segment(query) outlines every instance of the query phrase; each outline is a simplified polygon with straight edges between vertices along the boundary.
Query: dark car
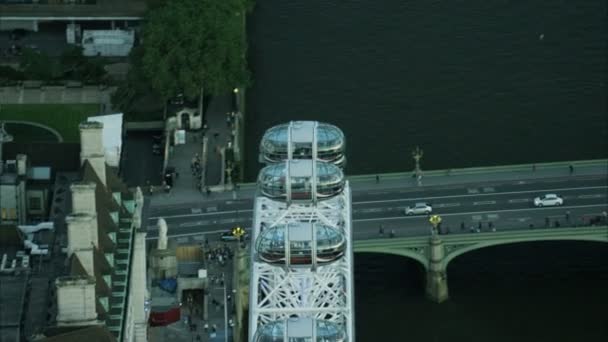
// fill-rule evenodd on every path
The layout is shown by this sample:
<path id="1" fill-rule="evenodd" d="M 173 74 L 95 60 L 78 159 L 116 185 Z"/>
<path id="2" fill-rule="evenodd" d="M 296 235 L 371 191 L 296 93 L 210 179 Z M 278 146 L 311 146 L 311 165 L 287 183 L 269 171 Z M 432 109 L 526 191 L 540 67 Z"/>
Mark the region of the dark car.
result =
<path id="1" fill-rule="evenodd" d="M 27 30 L 23 29 L 15 29 L 10 32 L 10 39 L 14 41 L 20 40 L 20 39 L 24 38 L 27 34 Z"/>

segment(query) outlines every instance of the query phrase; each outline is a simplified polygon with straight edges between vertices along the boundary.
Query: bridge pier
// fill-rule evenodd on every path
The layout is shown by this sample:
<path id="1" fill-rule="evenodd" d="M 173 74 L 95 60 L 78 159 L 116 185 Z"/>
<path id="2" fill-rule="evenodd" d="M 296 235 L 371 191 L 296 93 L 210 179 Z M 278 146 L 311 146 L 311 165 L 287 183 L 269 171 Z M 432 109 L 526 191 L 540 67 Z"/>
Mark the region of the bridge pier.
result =
<path id="1" fill-rule="evenodd" d="M 443 263 L 445 253 L 443 241 L 435 235 L 429 240 L 430 246 L 429 264 L 427 269 L 426 284 L 426 294 L 429 299 L 437 303 L 442 303 L 449 298 L 448 291 L 446 265 Z"/>

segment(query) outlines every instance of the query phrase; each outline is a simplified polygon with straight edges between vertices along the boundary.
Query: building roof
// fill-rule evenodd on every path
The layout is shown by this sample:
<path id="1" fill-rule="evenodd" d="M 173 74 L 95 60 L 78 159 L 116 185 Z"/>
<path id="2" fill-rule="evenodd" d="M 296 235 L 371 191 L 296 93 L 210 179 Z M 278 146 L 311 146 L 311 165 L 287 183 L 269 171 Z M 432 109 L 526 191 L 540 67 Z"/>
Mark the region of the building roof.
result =
<path id="1" fill-rule="evenodd" d="M 0 0 L 0 17 L 4 20 L 41 19 L 50 20 L 109 20 L 113 19 L 132 20 L 142 19 L 147 8 L 146 0 L 86 0 L 79 4 L 70 3 L 66 1 L 66 3 L 29 4 L 27 3 L 8 3 L 4 0 Z"/>
<path id="2" fill-rule="evenodd" d="M 16 341 L 14 342 L 20 341 L 21 330 L 20 330 L 22 311 L 24 307 L 27 285 L 27 275 L 21 275 L 19 276 L 0 276 L 0 304 L 3 309 L 0 312 L 0 336 L 2 336 L 2 341 Z"/>

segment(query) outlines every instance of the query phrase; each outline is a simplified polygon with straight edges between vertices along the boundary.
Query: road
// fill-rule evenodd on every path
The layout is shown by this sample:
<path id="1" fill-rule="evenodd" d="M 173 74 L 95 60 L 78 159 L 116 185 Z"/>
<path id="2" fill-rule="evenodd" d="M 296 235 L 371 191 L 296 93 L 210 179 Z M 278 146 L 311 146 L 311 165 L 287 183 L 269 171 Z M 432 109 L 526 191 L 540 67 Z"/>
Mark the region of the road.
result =
<path id="1" fill-rule="evenodd" d="M 406 186 L 389 190 L 352 189 L 354 239 L 379 238 L 379 226 L 383 226 L 386 233 L 394 229 L 397 236 L 417 236 L 430 234 L 430 225 L 426 216 L 404 216 L 404 208 L 419 201 L 432 204 L 434 212 L 443 218 L 442 229 L 443 233 L 468 233 L 482 222 L 482 231 L 490 231 L 489 221 L 496 230 L 523 229 L 533 227 L 544 227 L 547 219 L 552 227 L 557 220 L 560 225 L 580 225 L 608 210 L 608 180 L 605 175 L 597 176 L 563 177 L 468 184 L 458 184 L 446 186 L 412 187 Z M 157 235 L 156 221 L 162 216 L 168 223 L 170 236 L 186 237 L 204 234 L 217 234 L 238 225 L 249 228 L 252 221 L 252 199 L 211 201 L 150 208 L 148 225 L 149 229 L 148 239 L 155 239 Z M 564 198 L 564 206 L 537 208 L 533 206 L 533 198 L 546 193 L 557 193 Z M 565 218 L 569 211 L 569 221 Z"/>

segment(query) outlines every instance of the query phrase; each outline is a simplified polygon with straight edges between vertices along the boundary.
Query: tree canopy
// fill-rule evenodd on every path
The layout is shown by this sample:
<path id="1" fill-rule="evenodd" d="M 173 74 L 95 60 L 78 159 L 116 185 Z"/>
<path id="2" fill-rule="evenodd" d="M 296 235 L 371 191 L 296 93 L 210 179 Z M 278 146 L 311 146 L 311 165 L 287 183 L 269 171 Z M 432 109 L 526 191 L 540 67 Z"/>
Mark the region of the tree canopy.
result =
<path id="1" fill-rule="evenodd" d="M 223 93 L 238 85 L 248 84 L 249 80 L 249 73 L 246 66 L 246 42 L 244 25 L 246 12 L 251 9 L 251 2 L 247 0 L 177 0 L 163 2 L 151 9 L 147 17 L 143 32 L 143 48 L 142 69 L 153 87 L 166 99 L 182 92 L 191 99 L 199 94 L 202 86 L 207 93 L 216 94 Z"/>

